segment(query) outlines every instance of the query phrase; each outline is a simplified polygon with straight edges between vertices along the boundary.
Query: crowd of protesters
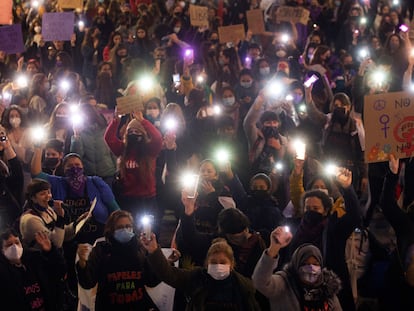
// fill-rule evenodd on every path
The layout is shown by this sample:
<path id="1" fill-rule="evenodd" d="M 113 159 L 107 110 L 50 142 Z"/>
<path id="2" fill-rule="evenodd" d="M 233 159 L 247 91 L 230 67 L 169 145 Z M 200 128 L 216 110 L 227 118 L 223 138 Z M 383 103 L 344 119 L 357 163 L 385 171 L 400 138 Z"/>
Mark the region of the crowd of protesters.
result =
<path id="1" fill-rule="evenodd" d="M 413 91 L 414 38 L 413 0 L 226 0 L 159 1 L 131 0 L 85 0 L 81 9 L 60 9 L 60 0 L 13 1 L 13 24 L 21 24 L 26 51 L 12 55 L 0 50 L 0 225 L 2 249 L 0 256 L 0 299 L 7 310 L 221 310 L 380 311 L 384 310 L 414 310 L 414 162 L 412 158 L 398 159 L 393 153 L 385 154 L 382 162 L 368 163 L 365 153 L 364 99 L 368 95 Z M 69 41 L 44 41 L 42 31 L 44 13 L 74 11 L 74 31 Z M 308 24 L 281 19 L 282 5 L 310 11 Z M 219 27 L 240 24 L 244 26 L 245 36 L 232 42 L 223 42 Z M 208 27 L 191 26 L 190 5 L 207 6 Z M 247 22 L 247 10 L 262 9 L 265 32 L 253 33 Z M 167 307 L 150 289 L 162 287 L 162 282 L 174 288 Z M 164 213 L 168 208 L 177 218 L 173 234 L 162 227 Z M 171 255 L 164 258 L 159 239 L 170 241 Z M 126 113 L 122 98 L 134 101 Z"/>

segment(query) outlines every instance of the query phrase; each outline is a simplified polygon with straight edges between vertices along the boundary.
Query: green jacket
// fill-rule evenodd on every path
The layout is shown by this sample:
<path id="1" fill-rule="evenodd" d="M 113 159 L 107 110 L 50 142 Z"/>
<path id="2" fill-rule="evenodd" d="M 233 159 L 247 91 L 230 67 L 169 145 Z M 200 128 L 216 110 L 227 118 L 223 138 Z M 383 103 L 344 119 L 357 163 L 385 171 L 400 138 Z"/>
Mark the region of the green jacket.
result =
<path id="1" fill-rule="evenodd" d="M 209 293 L 208 294 L 206 283 L 214 280 L 209 276 L 204 268 L 198 267 L 192 270 L 181 269 L 171 266 L 162 253 L 160 249 L 148 255 L 148 261 L 152 269 L 159 279 L 171 286 L 184 292 L 184 293 L 188 300 L 186 311 L 205 311 L 205 301 Z M 232 270 L 232 276 L 235 280 L 234 284 L 237 284 L 240 291 L 240 297 L 242 297 L 244 309 L 250 311 L 261 310 L 255 299 L 255 291 L 251 280 Z"/>
<path id="2" fill-rule="evenodd" d="M 79 137 L 72 136 L 70 150 L 70 152 L 78 153 L 81 157 L 83 162 L 86 176 L 95 176 L 105 177 L 114 176 L 116 172 L 116 159 L 109 149 L 103 137 L 104 137 L 105 128 L 98 128 L 94 126 L 82 130 Z"/>

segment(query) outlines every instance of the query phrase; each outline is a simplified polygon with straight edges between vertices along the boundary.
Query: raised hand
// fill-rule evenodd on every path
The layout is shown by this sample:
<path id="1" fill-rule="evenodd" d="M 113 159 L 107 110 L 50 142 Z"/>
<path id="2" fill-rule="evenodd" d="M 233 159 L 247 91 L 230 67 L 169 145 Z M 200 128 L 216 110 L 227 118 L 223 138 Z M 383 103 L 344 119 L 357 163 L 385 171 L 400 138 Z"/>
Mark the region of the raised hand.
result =
<path id="1" fill-rule="evenodd" d="M 290 243 L 292 239 L 292 235 L 288 227 L 284 227 L 280 226 L 271 232 L 270 237 L 270 246 L 267 251 L 269 256 L 274 257 L 278 255 L 280 249 L 286 247 Z"/>
<path id="2" fill-rule="evenodd" d="M 343 188 L 347 188 L 351 186 L 352 182 L 352 173 L 351 171 L 347 169 L 342 167 L 338 167 L 337 170 L 336 176 L 336 180 L 340 185 Z"/>
<path id="3" fill-rule="evenodd" d="M 142 234 L 141 232 L 140 239 L 142 244 L 145 249 L 151 254 L 155 252 L 157 250 L 158 246 L 158 245 L 155 234 L 153 232 L 151 235 L 151 239 L 148 239 L 143 232 Z"/>
<path id="4" fill-rule="evenodd" d="M 35 239 L 36 243 L 40 246 L 43 251 L 48 252 L 51 250 L 52 246 L 52 244 L 48 236 L 45 232 L 39 232 L 35 233 Z"/>

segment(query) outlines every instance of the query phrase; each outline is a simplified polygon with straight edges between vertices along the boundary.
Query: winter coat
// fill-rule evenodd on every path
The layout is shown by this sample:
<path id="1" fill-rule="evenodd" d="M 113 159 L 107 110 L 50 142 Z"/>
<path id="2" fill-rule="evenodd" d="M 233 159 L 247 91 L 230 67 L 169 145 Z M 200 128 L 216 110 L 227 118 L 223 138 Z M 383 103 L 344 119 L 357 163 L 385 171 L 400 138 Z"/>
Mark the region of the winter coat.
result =
<path id="1" fill-rule="evenodd" d="M 176 268 L 170 265 L 162 253 L 160 248 L 153 253 L 148 255 L 148 262 L 160 279 L 169 285 L 179 290 L 184 292 L 185 296 L 189 298 L 186 311 L 196 310 L 197 311 L 204 311 L 206 307 L 206 301 L 210 293 L 209 288 L 220 286 L 221 281 L 216 281 L 208 275 L 205 269 L 200 267 L 190 270 Z M 251 280 L 232 270 L 230 277 L 232 277 L 232 289 L 241 300 L 241 304 L 239 306 L 239 310 L 247 310 L 251 311 L 260 310 L 255 298 L 255 291 L 251 283 Z"/>
<path id="2" fill-rule="evenodd" d="M 126 243 L 120 243 L 111 238 L 106 241 L 98 243 L 92 250 L 85 267 L 82 269 L 78 263 L 76 267 L 78 275 L 79 283 L 83 288 L 89 289 L 98 284 L 95 307 L 95 311 L 110 310 L 158 310 L 146 291 L 145 286 L 153 287 L 160 283 L 154 276 L 150 269 L 136 237 Z"/>
<path id="3" fill-rule="evenodd" d="M 70 152 L 78 153 L 82 159 L 86 175 L 91 176 L 96 176 L 105 177 L 114 176 L 116 172 L 116 159 L 111 152 L 103 138 L 105 128 L 97 128 L 93 126 L 87 128 L 81 132 L 80 136 L 72 136 L 70 150 Z"/>
<path id="4" fill-rule="evenodd" d="M 273 270 L 277 267 L 279 258 L 272 258 L 264 251 L 256 266 L 255 270 L 252 277 L 253 283 L 257 290 L 267 297 L 268 297 L 270 301 L 271 311 L 302 311 L 300 294 L 303 290 L 300 288 L 298 283 L 290 271 L 286 269 L 273 274 Z M 323 268 L 323 276 L 325 280 L 323 284 L 326 295 L 330 297 L 328 300 L 329 310 L 334 311 L 343 310 L 336 295 L 340 287 L 340 282 L 336 275 Z"/>

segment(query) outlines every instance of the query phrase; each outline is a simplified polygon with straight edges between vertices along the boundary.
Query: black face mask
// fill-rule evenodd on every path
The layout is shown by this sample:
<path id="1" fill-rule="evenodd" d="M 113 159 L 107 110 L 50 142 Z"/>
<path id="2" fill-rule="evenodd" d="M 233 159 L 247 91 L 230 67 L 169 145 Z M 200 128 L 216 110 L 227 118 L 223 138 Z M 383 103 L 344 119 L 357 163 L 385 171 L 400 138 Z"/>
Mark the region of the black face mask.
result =
<path id="1" fill-rule="evenodd" d="M 218 39 L 213 39 L 211 40 L 210 40 L 212 44 L 216 44 L 220 42 L 219 41 Z"/>
<path id="2" fill-rule="evenodd" d="M 69 123 L 69 118 L 67 117 L 56 117 L 55 120 L 54 125 L 55 123 L 55 128 L 61 129 L 64 128 L 68 127 Z"/>
<path id="3" fill-rule="evenodd" d="M 344 65 L 344 67 L 345 70 L 350 70 L 354 68 L 354 65 L 352 64 L 348 64 Z"/>
<path id="4" fill-rule="evenodd" d="M 45 158 L 43 162 L 43 167 L 44 167 L 48 169 L 55 169 L 58 164 L 59 160 L 59 158 Z"/>
<path id="5" fill-rule="evenodd" d="M 335 107 L 332 114 L 332 121 L 340 123 L 342 126 L 347 122 L 349 115 L 345 112 L 345 108 L 343 107 Z"/>
<path id="6" fill-rule="evenodd" d="M 127 137 L 127 139 L 128 145 L 133 146 L 138 146 L 144 143 L 144 139 L 143 135 L 132 134 L 128 134 Z"/>
<path id="7" fill-rule="evenodd" d="M 270 197 L 268 190 L 251 190 L 251 194 L 254 199 L 262 200 L 266 199 Z"/>
<path id="8" fill-rule="evenodd" d="M 279 136 L 278 128 L 277 127 L 265 126 L 264 128 L 263 126 L 262 132 L 263 134 L 266 139 L 269 138 L 273 137 L 274 138 L 278 138 Z"/>
<path id="9" fill-rule="evenodd" d="M 306 211 L 303 216 L 303 221 L 308 224 L 313 225 L 317 225 L 321 223 L 324 219 L 324 215 L 314 211 Z"/>

